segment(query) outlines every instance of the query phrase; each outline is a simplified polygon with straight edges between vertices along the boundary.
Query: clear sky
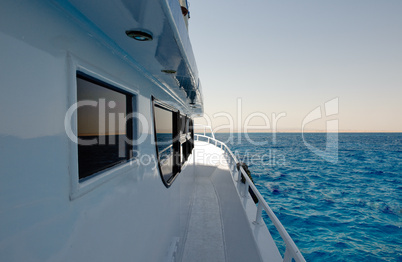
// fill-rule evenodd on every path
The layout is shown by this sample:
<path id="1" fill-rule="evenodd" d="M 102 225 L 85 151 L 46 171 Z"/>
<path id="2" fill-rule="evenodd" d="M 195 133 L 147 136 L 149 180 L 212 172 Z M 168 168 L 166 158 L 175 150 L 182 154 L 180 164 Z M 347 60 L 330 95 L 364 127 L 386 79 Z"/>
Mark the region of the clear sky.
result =
<path id="1" fill-rule="evenodd" d="M 233 115 L 233 120 L 237 129 L 237 100 L 241 97 L 242 111 L 242 126 L 246 117 L 255 112 L 261 112 L 269 118 L 272 128 L 272 114 L 287 113 L 277 123 L 278 131 L 299 131 L 304 118 L 314 109 L 335 98 L 339 101 L 339 114 L 308 123 L 308 128 L 312 130 L 324 130 L 327 119 L 338 119 L 340 131 L 402 131 L 402 0 L 292 0 L 266 0 L 230 1 L 190 0 L 191 17 L 189 21 L 189 30 L 203 88 L 205 112 L 215 127 L 230 123 L 226 116 L 213 116 L 220 111 Z M 261 125 L 265 122 L 263 118 L 258 116 L 251 119 L 250 124 Z"/>

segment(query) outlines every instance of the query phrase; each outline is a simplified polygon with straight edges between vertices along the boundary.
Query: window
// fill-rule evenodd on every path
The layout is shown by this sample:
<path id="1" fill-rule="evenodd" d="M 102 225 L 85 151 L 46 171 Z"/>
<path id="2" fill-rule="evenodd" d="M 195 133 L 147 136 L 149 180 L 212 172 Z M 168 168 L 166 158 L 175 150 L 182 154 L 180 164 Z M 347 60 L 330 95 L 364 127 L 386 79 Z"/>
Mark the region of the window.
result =
<path id="1" fill-rule="evenodd" d="M 180 117 L 180 150 L 181 164 L 184 164 L 187 159 L 186 158 L 186 152 L 187 150 L 185 144 L 187 137 L 187 131 L 188 129 L 187 120 L 186 116 L 182 115 Z"/>
<path id="2" fill-rule="evenodd" d="M 78 162 L 79 180 L 82 182 L 98 172 L 120 163 L 125 162 L 132 157 L 132 147 L 133 125 L 132 121 L 128 116 L 132 113 L 133 103 L 133 96 L 110 85 L 80 72 L 77 72 L 77 99 L 78 103 L 77 116 L 78 152 Z"/>
<path id="3" fill-rule="evenodd" d="M 183 116 L 181 121 L 182 125 L 181 131 L 182 133 L 180 143 L 181 141 L 181 145 L 182 151 L 181 149 L 182 155 L 182 163 L 184 163 L 187 161 L 188 157 L 191 153 L 193 148 L 192 135 L 192 120 L 184 116 Z"/>
<path id="4" fill-rule="evenodd" d="M 170 186 L 186 161 L 192 150 L 190 146 L 191 133 L 189 127 L 190 119 L 185 116 L 180 114 L 180 112 L 169 106 L 164 104 L 157 100 L 153 99 L 154 119 L 155 134 L 156 148 L 158 156 L 159 168 L 163 182 L 168 187 Z"/>
<path id="5" fill-rule="evenodd" d="M 172 111 L 169 111 L 159 106 L 155 106 L 154 109 L 155 124 L 156 138 L 156 142 L 158 154 L 158 158 L 160 165 L 160 170 L 163 176 L 163 180 L 167 183 L 173 176 L 174 169 L 173 158 L 173 117 L 174 115 Z"/>

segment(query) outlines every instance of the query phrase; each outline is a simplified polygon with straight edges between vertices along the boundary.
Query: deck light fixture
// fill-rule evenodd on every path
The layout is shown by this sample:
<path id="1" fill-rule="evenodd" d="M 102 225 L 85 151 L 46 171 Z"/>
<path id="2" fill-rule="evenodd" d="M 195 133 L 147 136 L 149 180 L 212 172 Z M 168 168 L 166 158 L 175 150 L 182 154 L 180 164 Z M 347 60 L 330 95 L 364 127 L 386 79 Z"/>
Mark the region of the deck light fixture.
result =
<path id="1" fill-rule="evenodd" d="M 153 39 L 152 34 L 143 30 L 128 30 L 127 32 L 126 30 L 126 35 L 129 37 L 134 39 L 138 41 L 152 41 Z"/>
<path id="2" fill-rule="evenodd" d="M 174 74 L 177 72 L 175 70 L 163 69 L 165 70 L 161 70 L 161 72 L 168 74 Z"/>

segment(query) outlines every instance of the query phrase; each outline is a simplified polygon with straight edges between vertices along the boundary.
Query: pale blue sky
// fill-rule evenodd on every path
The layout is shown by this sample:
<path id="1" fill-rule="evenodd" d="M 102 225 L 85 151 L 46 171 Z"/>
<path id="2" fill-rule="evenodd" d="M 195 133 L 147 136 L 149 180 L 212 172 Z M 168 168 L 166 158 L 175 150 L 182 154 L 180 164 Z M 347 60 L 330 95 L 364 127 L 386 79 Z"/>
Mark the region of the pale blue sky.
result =
<path id="1" fill-rule="evenodd" d="M 236 112 L 237 98 L 242 98 L 243 120 L 253 112 L 264 112 L 271 120 L 271 114 L 285 112 L 286 116 L 278 121 L 278 131 L 295 131 L 300 129 L 303 118 L 312 110 L 335 97 L 339 98 L 339 123 L 340 131 L 402 131 L 402 0 L 332 0 L 308 0 L 280 1 L 256 0 L 242 1 L 234 0 L 228 1 L 190 0 L 191 18 L 189 22 L 190 35 L 203 87 L 206 114 L 213 119 L 214 126 L 229 123 L 225 117 L 212 117 L 215 112 L 226 112 L 232 115 L 237 123 Z M 310 123 L 308 128 L 321 130 L 325 129 L 325 119 Z M 251 123 L 262 124 L 262 118 L 254 118 Z"/>

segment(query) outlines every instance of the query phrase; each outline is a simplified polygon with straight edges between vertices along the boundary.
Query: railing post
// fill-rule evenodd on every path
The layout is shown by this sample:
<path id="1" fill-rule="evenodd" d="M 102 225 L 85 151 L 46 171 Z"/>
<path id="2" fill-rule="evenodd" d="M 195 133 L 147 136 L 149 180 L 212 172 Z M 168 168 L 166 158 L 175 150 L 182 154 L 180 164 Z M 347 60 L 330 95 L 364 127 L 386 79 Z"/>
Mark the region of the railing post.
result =
<path id="1" fill-rule="evenodd" d="M 290 251 L 290 248 L 288 248 L 288 244 L 286 244 L 285 252 L 283 260 L 283 262 L 291 262 L 292 258 Z"/>
<path id="2" fill-rule="evenodd" d="M 249 181 L 245 180 L 244 191 L 243 193 L 245 198 L 249 197 L 248 196 L 248 186 L 249 188 L 248 182 Z"/>
<path id="3" fill-rule="evenodd" d="M 257 225 L 261 225 L 262 215 L 263 205 L 261 201 L 259 201 L 259 203 L 257 205 L 256 219 L 253 223 Z"/>
<path id="4" fill-rule="evenodd" d="M 236 164 L 234 160 L 231 156 L 229 156 L 231 164 L 232 174 L 233 178 L 236 172 L 237 168 Z"/>
<path id="5" fill-rule="evenodd" d="M 239 186 L 240 186 L 241 182 L 241 169 L 239 168 L 238 172 L 238 176 L 237 179 L 238 177 L 237 182 Z M 240 190 L 240 189 L 239 187 L 239 192 Z"/>
<path id="6" fill-rule="evenodd" d="M 208 136 L 208 145 L 210 142 L 210 138 Z"/>

